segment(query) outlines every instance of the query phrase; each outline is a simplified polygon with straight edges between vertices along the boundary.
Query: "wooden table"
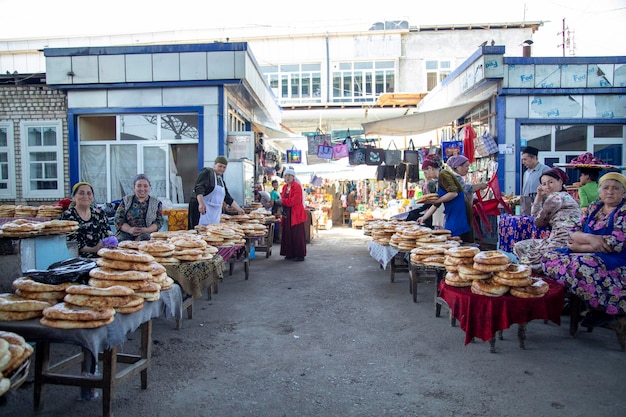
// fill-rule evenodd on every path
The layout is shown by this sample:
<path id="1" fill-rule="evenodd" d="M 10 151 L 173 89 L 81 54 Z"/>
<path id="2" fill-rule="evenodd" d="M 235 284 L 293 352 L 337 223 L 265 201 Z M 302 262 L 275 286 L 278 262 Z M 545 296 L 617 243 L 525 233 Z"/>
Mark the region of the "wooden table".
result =
<path id="1" fill-rule="evenodd" d="M 141 389 L 147 389 L 147 377 L 151 359 L 152 337 L 152 319 L 162 316 L 178 318 L 182 317 L 182 295 L 179 286 L 173 286 L 170 290 L 162 291 L 160 301 L 146 302 L 142 310 L 131 314 L 116 314 L 114 322 L 107 326 L 94 329 L 57 329 L 41 325 L 38 319 L 8 322 L 0 322 L 0 330 L 13 332 L 36 344 L 34 376 L 34 409 L 39 412 L 43 407 L 43 392 L 46 384 L 64 385 L 81 387 L 82 391 L 98 388 L 102 389 L 103 417 L 112 417 L 112 403 L 118 385 L 135 375 L 141 374 Z M 51 344 L 72 344 L 82 347 L 82 352 L 62 360 L 54 364 L 50 364 L 50 356 Z M 126 341 L 126 335 L 141 327 L 141 345 L 139 354 L 134 355 L 118 353 L 118 346 Z M 80 363 L 80 374 L 67 373 L 70 369 Z M 102 362 L 100 375 L 96 374 L 98 360 Z M 117 369 L 118 362 L 131 365 L 121 369 Z"/>
<path id="2" fill-rule="evenodd" d="M 436 279 L 437 285 L 445 278 L 446 271 L 445 267 L 430 266 L 419 263 L 410 262 L 409 265 L 410 270 L 409 281 L 410 286 L 409 291 L 411 295 L 412 293 L 413 302 L 417 302 L 417 287 L 418 277 L 425 274 L 432 273 L 436 275 Z M 438 294 L 434 297 L 437 298 Z"/>
<path id="3" fill-rule="evenodd" d="M 254 241 L 255 253 L 264 252 L 266 257 L 267 259 L 272 253 L 272 248 L 274 239 L 275 225 L 276 222 L 264 223 L 267 227 L 267 233 L 262 237 L 252 238 Z"/>
<path id="4" fill-rule="evenodd" d="M 490 351 L 495 353 L 495 336 L 498 331 L 507 329 L 514 324 L 518 324 L 518 337 L 520 349 L 525 349 L 525 334 L 527 322 L 538 319 L 549 320 L 559 325 L 564 302 L 564 287 L 555 281 L 543 278 L 549 285 L 549 292 L 541 298 L 519 298 L 508 294 L 498 297 L 492 297 L 474 294 L 469 287 L 456 288 L 446 285 L 444 281 L 440 283 L 440 298 L 444 300 L 450 310 L 452 317 L 459 321 L 461 329 L 465 331 L 465 344 L 471 343 L 475 336 L 490 342 Z"/>

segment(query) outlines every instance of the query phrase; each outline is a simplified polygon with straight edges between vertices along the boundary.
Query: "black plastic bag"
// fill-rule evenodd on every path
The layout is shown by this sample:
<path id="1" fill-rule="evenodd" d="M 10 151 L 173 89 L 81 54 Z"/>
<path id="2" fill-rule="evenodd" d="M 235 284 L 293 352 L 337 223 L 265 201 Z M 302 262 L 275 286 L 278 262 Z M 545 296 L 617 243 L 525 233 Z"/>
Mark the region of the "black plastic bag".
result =
<path id="1" fill-rule="evenodd" d="M 55 285 L 67 282 L 71 282 L 83 284 L 87 283 L 89 279 L 89 271 L 97 266 L 95 261 L 84 258 L 76 257 L 54 263 L 49 266 L 47 270 L 26 270 L 23 274 L 38 282 L 48 284 Z"/>

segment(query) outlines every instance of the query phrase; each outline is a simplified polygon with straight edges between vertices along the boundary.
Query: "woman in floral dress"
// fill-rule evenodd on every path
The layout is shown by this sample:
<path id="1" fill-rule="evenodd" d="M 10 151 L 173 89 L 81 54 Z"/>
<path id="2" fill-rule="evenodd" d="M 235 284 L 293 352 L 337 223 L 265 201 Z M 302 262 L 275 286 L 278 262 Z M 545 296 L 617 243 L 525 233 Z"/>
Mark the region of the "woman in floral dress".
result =
<path id="1" fill-rule="evenodd" d="M 69 235 L 68 240 L 76 240 L 78 244 L 79 254 L 82 257 L 97 257 L 97 252 L 103 245 L 103 241 L 110 233 L 110 229 L 107 217 L 104 211 L 94 205 L 94 193 L 91 184 L 84 182 L 79 182 L 72 187 L 72 202 L 66 211 L 62 212 L 61 219 L 64 220 L 78 221 L 79 227 L 76 233 Z"/>
<path id="2" fill-rule="evenodd" d="M 513 250 L 520 263 L 530 265 L 534 273 L 540 273 L 542 269 L 541 260 L 543 255 L 550 250 L 566 247 L 570 236 L 570 230 L 582 215 L 581 210 L 577 202 L 565 191 L 564 186 L 568 179 L 567 174 L 558 168 L 552 168 L 541 175 L 541 183 L 537 190 L 537 195 L 531 207 L 531 213 L 535 220 L 535 226 L 540 227 L 551 226 L 551 231 L 549 237 L 545 239 L 529 239 L 518 242 L 514 245 Z"/>
<path id="3" fill-rule="evenodd" d="M 626 313 L 626 230 L 626 201 L 624 197 L 626 188 L 626 177 L 618 173 L 608 173 L 599 179 L 599 199 L 589 206 L 589 212 L 573 230 L 570 243 L 566 249 L 546 253 L 542 261 L 546 275 L 565 284 L 577 295 L 587 301 L 591 307 L 600 309 L 610 316 Z"/>

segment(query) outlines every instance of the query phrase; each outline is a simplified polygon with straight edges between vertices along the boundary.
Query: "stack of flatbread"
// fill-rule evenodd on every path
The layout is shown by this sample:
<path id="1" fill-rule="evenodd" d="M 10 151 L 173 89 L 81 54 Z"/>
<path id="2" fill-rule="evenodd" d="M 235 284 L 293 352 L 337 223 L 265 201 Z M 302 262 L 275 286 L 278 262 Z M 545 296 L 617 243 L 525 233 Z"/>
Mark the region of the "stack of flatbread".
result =
<path id="1" fill-rule="evenodd" d="M 180 235 L 169 239 L 168 242 L 174 246 L 173 257 L 174 257 L 181 261 L 194 262 L 203 259 L 204 251 L 207 247 L 207 243 L 203 238 L 198 235 L 191 235 Z"/>
<path id="2" fill-rule="evenodd" d="M 441 246 L 431 245 L 433 246 L 423 246 L 417 247 L 411 250 L 410 255 L 410 261 L 415 264 L 422 264 L 430 266 L 442 266 L 443 261 L 445 252 L 447 249 Z"/>
<path id="3" fill-rule="evenodd" d="M 392 236 L 396 233 L 396 228 L 400 223 L 392 221 L 376 220 L 377 221 L 366 222 L 369 232 L 373 239 L 373 241 L 381 245 L 386 246 L 390 245 L 390 241 Z M 365 231 L 365 225 L 364 228 Z"/>
<path id="4" fill-rule="evenodd" d="M 32 355 L 34 349 L 26 342 L 23 337 L 15 333 L 6 331 L 0 331 L 0 396 L 7 392 L 11 386 L 10 376 Z"/>
<path id="5" fill-rule="evenodd" d="M 29 277 L 19 277 L 13 281 L 12 286 L 15 290 L 16 294 L 24 298 L 34 300 L 45 301 L 54 304 L 63 299 L 65 295 L 65 289 L 73 283 L 68 282 L 57 284 L 47 284 L 36 281 Z"/>
<path id="6" fill-rule="evenodd" d="M 245 223 L 240 223 L 240 228 L 243 230 L 246 237 L 264 237 L 267 233 L 267 226 L 261 223 L 257 220 L 253 220 Z"/>
<path id="7" fill-rule="evenodd" d="M 0 218 L 12 218 L 14 217 L 16 205 L 0 205 Z"/>
<path id="8" fill-rule="evenodd" d="M 0 294 L 0 321 L 18 321 L 41 317 L 43 310 L 47 307 L 51 306 L 52 304 L 45 301 L 33 300 L 22 297 L 16 294 L 8 293 Z"/>
<path id="9" fill-rule="evenodd" d="M 17 218 L 36 217 L 39 209 L 39 206 L 16 205 L 15 210 L 14 217 Z"/>
<path id="10" fill-rule="evenodd" d="M 79 228 L 79 224 L 77 221 L 65 220 L 52 220 L 43 222 L 44 228 L 42 232 L 44 234 L 63 234 L 75 232 Z"/>
<path id="11" fill-rule="evenodd" d="M 135 295 L 142 297 L 147 301 L 155 301 L 159 299 L 161 289 L 165 290 L 173 286 L 173 280 L 167 276 L 164 266 L 155 261 L 154 257 L 146 253 L 129 249 L 114 249 L 104 248 L 99 250 L 98 255 L 102 258 L 95 260 L 98 267 L 89 271 L 89 285 L 94 287 L 103 288 L 114 286 L 122 286 L 133 290 Z"/>
<path id="12" fill-rule="evenodd" d="M 45 226 L 42 222 L 30 221 L 23 219 L 17 219 L 10 222 L 4 224 L 0 227 L 1 235 L 4 237 L 27 237 L 41 234 Z"/>
<path id="13" fill-rule="evenodd" d="M 58 303 L 43 310 L 43 316 L 40 320 L 41 324 L 45 326 L 64 329 L 72 329 L 95 328 L 105 326 L 113 322 L 116 312 L 115 308 L 130 304 L 136 298 L 140 302 L 144 302 L 141 298 L 133 295 L 133 290 L 120 286 L 113 286 L 105 288 L 98 288 L 87 285 L 78 284 L 70 286 L 66 290 L 67 294 L 64 298 L 64 302 Z"/>
<path id="14" fill-rule="evenodd" d="M 236 222 L 225 222 L 227 223 L 214 224 L 198 228 L 198 234 L 209 244 L 218 247 L 230 247 L 236 245 L 245 244 L 245 233 Z"/>
<path id="15" fill-rule="evenodd" d="M 56 205 L 42 205 L 38 207 L 36 218 L 43 218 L 58 219 L 63 212 L 63 207 Z"/>
<path id="16" fill-rule="evenodd" d="M 174 252 L 176 248 L 175 245 L 165 240 L 155 239 L 150 240 L 141 242 L 138 247 L 139 251 L 152 255 L 154 257 L 155 261 L 161 264 L 175 264 L 180 262 L 178 259 L 173 257 Z"/>

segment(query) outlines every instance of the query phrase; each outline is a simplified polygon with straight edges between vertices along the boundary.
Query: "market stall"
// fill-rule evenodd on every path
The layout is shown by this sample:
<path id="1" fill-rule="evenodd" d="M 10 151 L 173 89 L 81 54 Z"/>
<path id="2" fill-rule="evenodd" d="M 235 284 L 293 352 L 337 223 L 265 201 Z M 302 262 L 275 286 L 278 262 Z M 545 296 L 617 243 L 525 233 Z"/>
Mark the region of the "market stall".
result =
<path id="1" fill-rule="evenodd" d="M 0 330 L 13 332 L 22 336 L 28 341 L 36 343 L 35 363 L 34 404 L 35 411 L 40 411 L 43 407 L 43 389 L 46 384 L 77 386 L 89 390 L 95 388 L 102 388 L 103 417 L 112 416 L 112 403 L 118 385 L 132 376 L 141 374 L 141 388 L 147 389 L 147 376 L 151 361 L 152 331 L 152 319 L 160 317 L 180 319 L 182 315 L 182 296 L 179 286 L 173 286 L 170 290 L 162 291 L 159 301 L 146 302 L 142 310 L 129 314 L 117 314 L 114 321 L 109 325 L 91 329 L 60 329 L 42 325 L 38 318 L 20 321 L 0 321 Z M 83 347 L 83 352 L 50 365 L 51 345 L 68 343 Z M 126 341 L 127 335 L 141 327 L 141 342 L 140 353 L 136 355 L 118 353 L 118 347 Z M 61 373 L 69 371 L 70 366 L 81 364 L 79 374 Z M 118 362 L 131 365 L 117 370 Z M 100 366 L 96 359 L 102 353 Z"/>
<path id="2" fill-rule="evenodd" d="M 496 297 L 491 297 L 474 293 L 467 287 L 452 287 L 441 281 L 438 303 L 445 303 L 454 319 L 459 321 L 460 327 L 465 333 L 465 346 L 476 337 L 490 342 L 490 351 L 495 353 L 495 336 L 496 332 L 510 328 L 513 324 L 518 324 L 518 336 L 520 348 L 525 349 L 526 327 L 527 323 L 533 320 L 550 320 L 559 326 L 564 299 L 564 286 L 550 280 L 545 280 L 549 286 L 548 292 L 541 298 L 520 298 L 507 294 Z"/>

